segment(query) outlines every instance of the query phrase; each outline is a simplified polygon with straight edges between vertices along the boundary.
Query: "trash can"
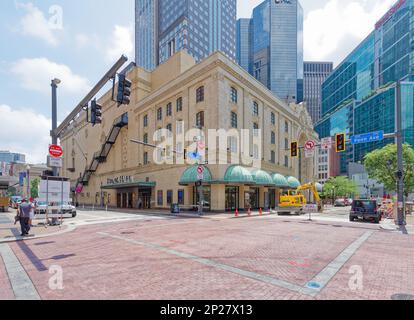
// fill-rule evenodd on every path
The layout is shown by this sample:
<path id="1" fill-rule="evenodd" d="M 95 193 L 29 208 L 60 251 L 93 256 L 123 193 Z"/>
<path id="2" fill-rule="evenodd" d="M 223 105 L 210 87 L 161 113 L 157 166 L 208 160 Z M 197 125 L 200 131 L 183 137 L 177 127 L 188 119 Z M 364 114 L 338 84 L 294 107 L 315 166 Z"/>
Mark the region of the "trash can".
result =
<path id="1" fill-rule="evenodd" d="M 172 204 L 171 207 L 171 213 L 174 214 L 178 214 L 180 213 L 180 209 L 179 204 L 175 203 L 176 204 Z"/>

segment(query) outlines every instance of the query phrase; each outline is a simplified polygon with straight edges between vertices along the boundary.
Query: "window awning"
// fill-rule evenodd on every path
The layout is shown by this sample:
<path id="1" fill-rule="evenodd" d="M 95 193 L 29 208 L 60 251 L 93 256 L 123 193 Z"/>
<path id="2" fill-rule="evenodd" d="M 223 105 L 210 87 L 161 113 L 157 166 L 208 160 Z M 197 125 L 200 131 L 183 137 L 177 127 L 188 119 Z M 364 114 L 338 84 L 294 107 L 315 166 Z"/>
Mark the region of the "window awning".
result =
<path id="1" fill-rule="evenodd" d="M 289 186 L 288 180 L 283 175 L 279 174 L 273 174 L 272 177 L 273 181 L 276 186 L 276 187 L 283 188 L 288 188 Z"/>
<path id="2" fill-rule="evenodd" d="M 287 180 L 290 188 L 295 189 L 296 189 L 301 185 L 300 181 L 296 178 L 291 176 L 292 177 L 288 177 Z"/>
<path id="3" fill-rule="evenodd" d="M 198 176 L 198 171 L 197 173 L 198 166 L 193 166 L 185 170 L 181 177 L 179 184 L 182 185 L 187 185 L 194 184 L 199 181 Z M 203 166 L 204 170 L 203 175 L 203 183 L 207 183 L 207 184 L 212 182 L 212 176 L 210 170 L 205 166 Z"/>
<path id="4" fill-rule="evenodd" d="M 263 186 L 274 187 L 275 185 L 275 184 L 271 176 L 271 175 L 264 171 L 260 170 L 256 170 L 252 172 L 252 176 L 256 184 L 256 185 Z"/>
<path id="5" fill-rule="evenodd" d="M 224 177 L 224 183 L 233 184 L 243 184 L 254 185 L 256 184 L 253 176 L 248 169 L 245 168 L 241 166 L 232 166 L 228 168 Z"/>

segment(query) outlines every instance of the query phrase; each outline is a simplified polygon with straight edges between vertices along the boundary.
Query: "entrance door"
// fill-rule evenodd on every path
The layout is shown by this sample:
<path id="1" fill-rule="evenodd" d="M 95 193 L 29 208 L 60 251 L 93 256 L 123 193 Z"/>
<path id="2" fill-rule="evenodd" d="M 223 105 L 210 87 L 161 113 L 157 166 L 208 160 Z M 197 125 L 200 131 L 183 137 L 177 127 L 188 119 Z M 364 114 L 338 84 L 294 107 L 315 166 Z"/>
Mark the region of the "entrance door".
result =
<path id="1" fill-rule="evenodd" d="M 239 209 L 239 188 L 237 187 L 226 187 L 226 211 L 234 211 L 237 209 Z"/>
<path id="2" fill-rule="evenodd" d="M 276 207 L 276 190 L 274 189 L 270 189 L 269 192 L 269 202 L 270 208 L 275 209 Z"/>
<path id="3" fill-rule="evenodd" d="M 139 198 L 140 198 L 142 202 L 142 207 L 139 209 L 151 209 L 152 190 L 150 189 L 140 189 L 139 192 Z M 140 201 L 139 203 L 141 203 Z"/>

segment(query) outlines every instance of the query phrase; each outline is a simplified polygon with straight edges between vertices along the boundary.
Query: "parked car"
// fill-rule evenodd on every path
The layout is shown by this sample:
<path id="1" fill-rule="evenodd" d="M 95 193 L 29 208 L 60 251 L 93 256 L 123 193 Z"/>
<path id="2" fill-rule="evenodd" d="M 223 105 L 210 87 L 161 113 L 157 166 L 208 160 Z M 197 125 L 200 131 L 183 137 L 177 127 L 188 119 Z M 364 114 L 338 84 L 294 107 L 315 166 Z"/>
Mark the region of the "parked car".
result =
<path id="1" fill-rule="evenodd" d="M 48 206 L 55 206 L 60 207 L 62 208 L 62 212 L 59 212 L 59 214 L 63 213 L 64 216 L 67 216 L 76 217 L 77 215 L 76 207 L 69 203 L 65 202 L 61 207 L 60 203 L 52 203 Z M 37 201 L 36 200 L 35 207 L 35 214 L 38 215 L 45 215 L 48 205 L 47 202 Z"/>
<path id="2" fill-rule="evenodd" d="M 352 222 L 356 219 L 362 219 L 365 221 L 369 220 L 374 222 L 376 223 L 380 223 L 382 216 L 382 215 L 378 207 L 377 201 L 375 200 L 355 200 L 352 205 L 352 208 L 350 214 L 350 221 Z"/>
<path id="3" fill-rule="evenodd" d="M 348 198 L 344 200 L 346 201 L 345 202 L 346 206 L 352 206 L 353 200 L 353 199 Z"/>
<path id="4" fill-rule="evenodd" d="M 346 203 L 345 199 L 337 199 L 334 204 L 335 207 L 346 207 Z"/>

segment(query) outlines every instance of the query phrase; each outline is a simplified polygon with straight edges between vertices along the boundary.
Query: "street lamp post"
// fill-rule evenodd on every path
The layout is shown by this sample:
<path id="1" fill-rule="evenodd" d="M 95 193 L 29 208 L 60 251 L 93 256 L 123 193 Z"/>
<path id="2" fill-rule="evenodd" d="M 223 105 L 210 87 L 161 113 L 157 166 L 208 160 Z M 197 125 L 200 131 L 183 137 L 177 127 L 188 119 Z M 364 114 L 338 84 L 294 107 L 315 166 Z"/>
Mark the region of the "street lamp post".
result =
<path id="1" fill-rule="evenodd" d="M 30 189 L 30 169 L 31 169 L 29 165 L 26 167 L 27 175 L 27 187 L 26 185 L 27 189 L 26 191 L 27 193 L 27 199 L 30 199 L 31 198 Z"/>

